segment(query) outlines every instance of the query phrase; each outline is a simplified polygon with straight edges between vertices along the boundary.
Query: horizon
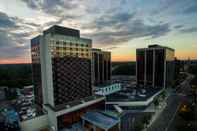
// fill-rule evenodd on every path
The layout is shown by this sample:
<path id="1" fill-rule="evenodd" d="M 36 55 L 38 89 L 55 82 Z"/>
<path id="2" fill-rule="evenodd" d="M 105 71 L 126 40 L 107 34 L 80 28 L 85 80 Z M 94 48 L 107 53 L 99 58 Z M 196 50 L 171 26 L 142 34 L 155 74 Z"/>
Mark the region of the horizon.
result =
<path id="1" fill-rule="evenodd" d="M 0 63 L 0 65 L 14 65 L 27 64 L 32 64 L 32 62 L 30 63 Z M 120 63 L 118 62 L 122 63 L 133 62 L 137 62 L 135 61 L 110 61 L 113 63 Z M 189 59 L 177 59 L 183 61 L 187 61 Z M 197 59 L 190 59 L 190 61 L 197 61 Z"/>
<path id="2" fill-rule="evenodd" d="M 81 37 L 92 39 L 93 48 L 100 48 L 104 50 L 111 51 L 112 55 L 112 62 L 124 62 L 135 61 L 136 58 L 135 53 L 137 48 L 145 48 L 152 44 L 157 44 L 169 47 L 175 49 L 175 55 L 178 59 L 183 60 L 189 59 L 193 60 L 197 60 L 197 36 L 197 27 L 196 23 L 197 19 L 197 4 L 196 0 L 155 0 L 151 2 L 143 0 L 135 0 L 131 1 L 127 0 L 118 1 L 108 0 L 104 1 L 88 0 L 84 1 L 78 0 L 67 1 L 39 0 L 2 0 L 0 6 L 0 64 L 31 63 L 30 40 L 31 39 L 48 28 L 53 25 L 59 25 L 80 30 Z"/>

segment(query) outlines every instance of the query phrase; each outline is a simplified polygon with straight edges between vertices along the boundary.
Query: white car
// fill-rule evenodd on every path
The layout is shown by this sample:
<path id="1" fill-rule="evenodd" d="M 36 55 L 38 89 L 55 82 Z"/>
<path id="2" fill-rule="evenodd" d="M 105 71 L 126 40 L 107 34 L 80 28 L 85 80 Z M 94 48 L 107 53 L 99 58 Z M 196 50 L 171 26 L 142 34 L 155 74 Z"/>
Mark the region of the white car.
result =
<path id="1" fill-rule="evenodd" d="M 28 108 L 29 107 L 22 107 L 21 110 L 26 111 Z"/>
<path id="2" fill-rule="evenodd" d="M 36 115 L 35 111 L 32 115 L 34 118 Z"/>
<path id="3" fill-rule="evenodd" d="M 23 115 L 21 116 L 23 120 L 27 119 L 28 118 L 27 115 Z"/>
<path id="4" fill-rule="evenodd" d="M 25 114 L 27 112 L 22 110 L 18 113 L 21 114 Z"/>
<path id="5" fill-rule="evenodd" d="M 27 117 L 32 117 L 32 113 L 27 113 Z"/>

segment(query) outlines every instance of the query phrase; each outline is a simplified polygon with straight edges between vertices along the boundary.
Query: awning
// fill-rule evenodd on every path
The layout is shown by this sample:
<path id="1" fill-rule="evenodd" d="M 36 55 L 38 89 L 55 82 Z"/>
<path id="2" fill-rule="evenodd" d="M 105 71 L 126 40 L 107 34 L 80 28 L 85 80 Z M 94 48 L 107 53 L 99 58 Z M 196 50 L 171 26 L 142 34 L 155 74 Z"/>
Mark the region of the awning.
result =
<path id="1" fill-rule="evenodd" d="M 98 112 L 88 112 L 86 113 L 82 116 L 83 121 L 84 120 L 87 121 L 92 124 L 102 129 L 107 130 L 113 127 L 120 122 L 119 121 L 119 120 L 115 118 L 108 116 Z"/>

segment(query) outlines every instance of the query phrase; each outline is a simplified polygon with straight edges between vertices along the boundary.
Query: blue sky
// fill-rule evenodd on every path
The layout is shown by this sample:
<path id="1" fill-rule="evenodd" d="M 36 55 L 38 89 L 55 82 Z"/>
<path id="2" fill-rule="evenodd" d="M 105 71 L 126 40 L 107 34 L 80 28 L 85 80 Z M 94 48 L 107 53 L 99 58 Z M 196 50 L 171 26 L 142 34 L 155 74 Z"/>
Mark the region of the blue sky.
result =
<path id="1" fill-rule="evenodd" d="M 186 59 L 189 57 L 193 59 L 197 58 L 197 4 L 197 0 L 0 0 L 0 63 L 12 63 L 31 62 L 30 51 L 30 39 L 49 27 L 55 24 L 73 28 L 80 29 L 82 37 L 92 38 L 93 42 L 93 46 L 107 50 L 112 51 L 112 60 L 117 61 L 126 61 L 135 60 L 135 49 L 138 48 L 145 47 L 150 44 L 159 44 L 171 47 L 176 49 L 176 56 L 181 59 Z"/>

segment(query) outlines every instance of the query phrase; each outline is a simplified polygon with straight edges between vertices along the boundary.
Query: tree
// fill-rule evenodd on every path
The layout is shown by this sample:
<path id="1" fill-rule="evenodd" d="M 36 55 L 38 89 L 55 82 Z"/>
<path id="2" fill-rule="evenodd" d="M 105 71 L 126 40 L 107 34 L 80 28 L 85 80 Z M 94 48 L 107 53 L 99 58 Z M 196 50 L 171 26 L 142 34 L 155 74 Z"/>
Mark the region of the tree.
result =
<path id="1" fill-rule="evenodd" d="M 135 130 L 136 131 L 142 131 L 144 128 L 144 124 L 139 122 L 140 123 L 138 123 L 134 126 Z"/>
<path id="2" fill-rule="evenodd" d="M 32 78 L 31 65 L 29 64 L 19 64 L 17 65 L 0 65 L 0 75 L 1 79 L 0 80 L 0 86 L 6 86 L 10 88 L 22 88 L 24 86 L 33 84 L 32 83 Z"/>
<path id="3" fill-rule="evenodd" d="M 164 90 L 161 94 L 162 99 L 164 99 L 166 96 L 166 92 Z"/>
<path id="4" fill-rule="evenodd" d="M 155 99 L 154 102 L 153 102 L 156 107 L 159 106 L 159 100 L 157 99 Z"/>
<path id="5" fill-rule="evenodd" d="M 142 119 L 142 122 L 147 125 L 149 124 L 151 119 L 151 115 L 149 114 L 145 115 Z"/>

